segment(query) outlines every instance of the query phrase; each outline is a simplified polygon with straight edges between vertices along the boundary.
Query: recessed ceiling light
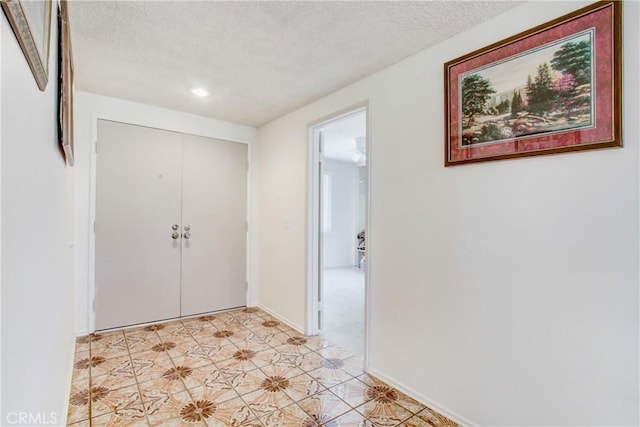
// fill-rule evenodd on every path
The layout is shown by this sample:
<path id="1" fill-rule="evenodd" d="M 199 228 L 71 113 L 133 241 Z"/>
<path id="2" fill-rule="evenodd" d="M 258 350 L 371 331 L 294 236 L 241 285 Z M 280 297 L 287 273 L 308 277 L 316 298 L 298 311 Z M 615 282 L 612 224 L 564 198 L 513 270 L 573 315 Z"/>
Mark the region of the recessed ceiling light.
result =
<path id="1" fill-rule="evenodd" d="M 195 88 L 190 91 L 193 93 L 193 94 L 199 97 L 204 97 L 209 96 L 209 92 L 202 88 Z"/>

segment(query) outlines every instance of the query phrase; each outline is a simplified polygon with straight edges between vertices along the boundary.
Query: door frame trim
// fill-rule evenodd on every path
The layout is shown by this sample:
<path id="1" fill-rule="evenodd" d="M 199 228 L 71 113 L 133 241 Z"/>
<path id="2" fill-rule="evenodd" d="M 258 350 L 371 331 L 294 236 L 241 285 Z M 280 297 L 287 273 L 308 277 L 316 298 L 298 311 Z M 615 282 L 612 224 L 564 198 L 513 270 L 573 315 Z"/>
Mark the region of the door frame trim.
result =
<path id="1" fill-rule="evenodd" d="M 87 295 L 88 333 L 96 332 L 95 323 L 95 300 L 96 292 L 95 269 L 96 256 L 95 252 L 96 246 L 94 227 L 96 219 L 97 160 L 98 124 L 99 120 L 109 121 L 182 134 L 198 136 L 232 142 L 246 144 L 248 145 L 247 160 L 248 164 L 247 179 L 247 209 L 246 218 L 248 225 L 246 240 L 246 279 L 248 283 L 247 296 L 247 305 L 251 305 L 255 298 L 255 290 L 253 286 L 254 238 L 252 231 L 254 227 L 253 202 L 254 177 L 253 162 L 255 147 L 254 142 L 251 141 L 217 137 L 204 133 L 186 132 L 152 125 L 144 120 L 133 119 L 125 115 L 118 115 L 103 113 L 92 113 L 91 118 L 91 135 L 89 146 L 91 156 L 90 161 L 89 215 L 88 232 L 89 237 L 88 244 L 88 273 L 87 284 L 88 290 Z"/>
<path id="2" fill-rule="evenodd" d="M 365 223 L 366 247 L 365 280 L 364 313 L 364 367 L 368 366 L 370 335 L 370 298 L 372 285 L 371 264 L 371 228 L 372 172 L 371 161 L 372 157 L 371 130 L 371 104 L 368 99 L 330 114 L 307 124 L 308 143 L 307 148 L 308 153 L 307 176 L 307 225 L 306 306 L 306 317 L 305 334 L 310 335 L 318 335 L 318 296 L 320 265 L 319 267 L 320 224 L 319 163 L 320 157 L 318 140 L 316 136 L 320 128 L 327 124 L 359 112 L 365 111 L 366 123 L 365 148 L 367 154 L 365 175 L 367 180 L 365 195 Z"/>

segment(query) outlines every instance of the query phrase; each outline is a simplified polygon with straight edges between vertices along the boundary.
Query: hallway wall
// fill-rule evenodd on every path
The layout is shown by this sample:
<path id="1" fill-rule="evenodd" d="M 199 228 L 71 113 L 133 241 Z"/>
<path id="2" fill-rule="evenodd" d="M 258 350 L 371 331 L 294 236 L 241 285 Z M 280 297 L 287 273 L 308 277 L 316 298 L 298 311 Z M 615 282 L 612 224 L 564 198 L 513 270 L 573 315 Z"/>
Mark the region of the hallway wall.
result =
<path id="1" fill-rule="evenodd" d="M 325 268 L 352 266 L 357 264 L 356 255 L 357 238 L 356 223 L 358 219 L 358 185 L 356 164 L 332 159 L 325 159 L 323 165 L 323 172 L 332 176 L 332 201 L 331 205 L 332 217 L 332 229 L 324 234 L 324 249 L 323 259 Z"/>
<path id="2" fill-rule="evenodd" d="M 22 51 L 5 16 L 0 17 L 1 61 L 1 139 L 2 293 L 2 414 L 0 425 L 17 424 L 22 412 L 29 424 L 36 424 L 35 420 L 52 425 L 65 425 L 75 343 L 73 331 L 74 308 L 73 303 L 73 169 L 66 166 L 58 145 L 57 132 L 58 121 L 57 22 L 54 6 L 50 42 L 49 79 L 45 92 L 40 92 Z"/>
<path id="3" fill-rule="evenodd" d="M 370 101 L 371 143 L 368 160 L 372 170 L 371 222 L 366 251 L 371 269 L 370 296 L 370 371 L 456 419 L 486 425 L 638 425 L 638 403 L 639 125 L 639 2 L 625 2 L 624 51 L 624 148 L 546 156 L 443 168 L 443 63 L 588 4 L 583 2 L 542 2 L 524 4 L 260 128 L 256 145 L 257 177 L 256 213 L 259 238 L 257 245 L 258 303 L 296 325 L 303 326 L 306 318 L 307 124 L 366 100 Z"/>

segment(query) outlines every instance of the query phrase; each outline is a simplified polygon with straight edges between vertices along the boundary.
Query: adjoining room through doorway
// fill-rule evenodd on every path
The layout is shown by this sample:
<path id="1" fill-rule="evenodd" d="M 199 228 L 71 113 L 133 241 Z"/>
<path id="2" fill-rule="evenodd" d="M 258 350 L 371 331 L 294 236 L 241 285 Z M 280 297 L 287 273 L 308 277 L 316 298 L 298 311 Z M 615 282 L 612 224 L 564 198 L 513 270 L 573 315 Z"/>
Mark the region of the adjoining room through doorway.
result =
<path id="1" fill-rule="evenodd" d="M 364 319 L 366 248 L 366 197 L 367 193 L 366 152 L 366 110 L 361 110 L 323 125 L 321 140 L 322 157 L 320 191 L 320 208 L 321 272 L 320 277 L 321 313 L 320 330 L 323 337 L 361 357 L 364 353 Z"/>

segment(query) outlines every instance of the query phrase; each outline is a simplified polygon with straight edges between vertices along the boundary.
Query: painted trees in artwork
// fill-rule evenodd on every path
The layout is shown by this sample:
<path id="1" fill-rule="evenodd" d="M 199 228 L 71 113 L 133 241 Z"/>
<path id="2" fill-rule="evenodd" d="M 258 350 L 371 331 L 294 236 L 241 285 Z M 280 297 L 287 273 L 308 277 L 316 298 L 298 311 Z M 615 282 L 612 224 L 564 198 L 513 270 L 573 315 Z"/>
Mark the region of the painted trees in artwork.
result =
<path id="1" fill-rule="evenodd" d="M 570 96 L 578 85 L 577 81 L 572 74 L 566 74 L 555 72 L 553 79 L 553 89 L 556 94 L 560 97 L 565 97 Z"/>
<path id="2" fill-rule="evenodd" d="M 462 137 L 462 145 L 488 143 L 548 132 L 562 131 L 590 125 L 593 119 L 591 100 L 592 60 L 592 36 L 588 34 L 579 34 L 572 40 L 544 48 L 547 52 L 545 56 L 540 56 L 540 51 L 534 52 L 537 56 L 535 60 L 529 59 L 525 56 L 511 61 L 506 61 L 463 78 L 461 83 Z M 527 66 L 522 66 L 517 79 L 510 81 L 511 86 L 505 85 L 510 69 L 518 69 L 517 61 L 523 61 Z M 491 80 L 495 79 L 495 89 Z"/>
<path id="3" fill-rule="evenodd" d="M 519 112 L 523 111 L 525 107 L 520 91 L 516 90 L 513 91 L 513 96 L 511 102 L 511 117 L 515 118 Z"/>
<path id="4" fill-rule="evenodd" d="M 496 92 L 489 81 L 478 74 L 474 74 L 464 78 L 462 82 L 462 111 L 463 115 L 467 120 L 467 126 L 470 126 L 473 122 L 474 115 L 483 113 L 490 95 Z"/>
<path id="5" fill-rule="evenodd" d="M 541 115 L 548 111 L 554 100 L 553 82 L 551 68 L 548 63 L 545 62 L 537 67 L 537 74 L 533 80 L 529 77 L 527 83 L 528 110 L 534 114 Z"/>
<path id="6" fill-rule="evenodd" d="M 554 90 L 556 94 L 558 103 L 558 107 L 566 111 L 574 110 L 579 111 L 589 105 L 591 98 L 591 45 L 589 41 L 584 40 L 579 42 L 569 42 L 564 44 L 555 52 L 551 62 L 551 67 L 555 70 L 554 83 Z"/>
<path id="7" fill-rule="evenodd" d="M 591 78 L 591 46 L 589 41 L 584 40 L 579 42 L 568 42 L 562 45 L 554 54 L 549 64 L 545 63 L 539 65 L 534 79 L 529 76 L 527 83 L 526 90 L 528 101 L 528 110 L 533 114 L 545 116 L 559 108 L 565 110 L 578 106 L 589 99 L 582 96 L 575 100 L 578 86 L 590 86 Z M 581 95 L 590 91 L 582 87 Z"/>
<path id="8" fill-rule="evenodd" d="M 583 40 L 579 42 L 568 42 L 564 44 L 555 52 L 551 61 L 551 67 L 555 70 L 567 75 L 572 75 L 578 85 L 590 83 L 591 79 L 591 41 Z"/>
<path id="9" fill-rule="evenodd" d="M 511 111 L 510 110 L 511 106 L 511 102 L 507 99 L 504 100 L 495 106 L 498 113 L 499 114 L 504 114 Z"/>

